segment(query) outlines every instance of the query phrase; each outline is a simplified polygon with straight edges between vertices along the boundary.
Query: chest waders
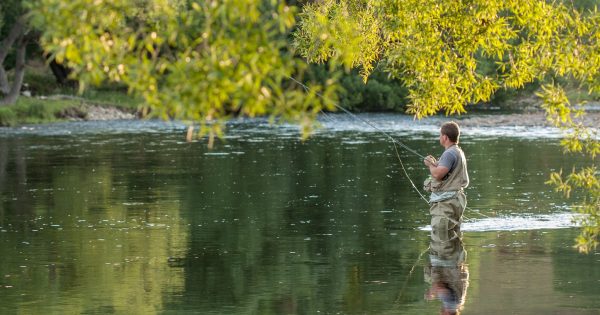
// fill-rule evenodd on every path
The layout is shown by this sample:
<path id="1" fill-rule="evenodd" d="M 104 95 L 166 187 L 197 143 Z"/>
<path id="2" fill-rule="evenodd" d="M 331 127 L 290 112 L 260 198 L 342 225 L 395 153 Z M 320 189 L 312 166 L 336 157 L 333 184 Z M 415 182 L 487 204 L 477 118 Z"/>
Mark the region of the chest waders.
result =
<path id="1" fill-rule="evenodd" d="M 463 152 L 458 146 L 454 145 L 447 150 L 454 150 L 458 159 L 455 168 L 449 171 L 447 178 L 441 181 L 434 178 L 427 179 L 424 184 L 424 189 L 431 192 L 431 196 L 429 201 L 430 207 L 432 234 L 432 238 L 442 240 L 448 237 L 448 231 L 460 227 L 462 220 L 462 216 L 467 204 L 464 189 L 468 186 L 469 180 L 467 172 L 466 160 Z M 455 234 L 451 239 L 459 237 Z"/>

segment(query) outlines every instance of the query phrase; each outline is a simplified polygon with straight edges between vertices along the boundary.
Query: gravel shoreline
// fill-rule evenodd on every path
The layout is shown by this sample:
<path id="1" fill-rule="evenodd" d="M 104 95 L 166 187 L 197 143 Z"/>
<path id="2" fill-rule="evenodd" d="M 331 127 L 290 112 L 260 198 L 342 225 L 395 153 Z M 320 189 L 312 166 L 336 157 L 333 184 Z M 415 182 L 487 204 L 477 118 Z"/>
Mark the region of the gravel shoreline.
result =
<path id="1" fill-rule="evenodd" d="M 483 127 L 506 126 L 515 126 L 548 127 L 554 126 L 547 120 L 545 112 L 534 112 L 532 113 L 508 114 L 496 114 L 492 115 L 488 114 L 484 114 L 480 115 L 476 114 L 470 114 L 473 116 L 466 116 L 456 119 L 463 127 Z M 587 112 L 585 116 L 575 119 L 576 122 L 582 122 L 585 126 L 597 128 L 600 127 L 600 112 L 594 111 L 590 112 Z"/>
<path id="2" fill-rule="evenodd" d="M 125 110 L 115 107 L 111 107 L 97 106 L 93 105 L 88 107 L 86 116 L 85 120 L 130 120 L 140 118 L 134 113 L 125 111 Z"/>
<path id="3" fill-rule="evenodd" d="M 506 126 L 519 126 L 552 127 L 551 123 L 547 121 L 545 112 L 538 112 L 507 114 L 469 114 L 461 116 L 448 117 L 448 119 L 453 119 L 460 123 L 461 127 L 483 127 Z M 128 111 L 118 107 L 90 105 L 85 108 L 85 115 L 67 115 L 66 119 L 75 120 L 99 121 L 112 120 L 129 120 L 140 119 L 140 115 L 134 112 Z M 600 127 L 600 111 L 588 111 L 585 116 L 577 119 L 577 121 L 581 121 L 585 126 L 597 128 Z"/>

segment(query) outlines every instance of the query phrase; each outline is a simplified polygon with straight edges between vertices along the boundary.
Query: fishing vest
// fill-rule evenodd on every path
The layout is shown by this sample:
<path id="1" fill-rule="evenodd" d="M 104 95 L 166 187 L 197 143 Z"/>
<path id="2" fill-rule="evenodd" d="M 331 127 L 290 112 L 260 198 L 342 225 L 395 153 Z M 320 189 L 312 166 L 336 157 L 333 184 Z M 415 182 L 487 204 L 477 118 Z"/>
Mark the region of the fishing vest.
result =
<path id="1" fill-rule="evenodd" d="M 452 150 L 455 152 L 458 159 L 457 163 L 454 169 L 450 170 L 446 176 L 442 181 L 432 178 L 426 180 L 424 189 L 433 193 L 454 192 L 461 191 L 469 185 L 469 179 L 467 171 L 466 159 L 462 150 L 456 145 L 454 145 L 446 150 Z"/>

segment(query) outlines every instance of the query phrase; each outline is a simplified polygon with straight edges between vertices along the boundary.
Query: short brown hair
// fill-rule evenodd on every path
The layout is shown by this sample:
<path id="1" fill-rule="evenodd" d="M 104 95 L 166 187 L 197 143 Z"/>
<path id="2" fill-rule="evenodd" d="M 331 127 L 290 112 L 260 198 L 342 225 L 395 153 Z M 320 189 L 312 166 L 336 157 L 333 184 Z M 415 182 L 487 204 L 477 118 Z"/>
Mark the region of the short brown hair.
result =
<path id="1" fill-rule="evenodd" d="M 451 142 L 458 143 L 459 141 L 460 133 L 460 129 L 457 123 L 453 121 L 449 122 L 447 122 L 442 125 L 441 130 L 441 134 L 446 135 L 449 139 Z"/>

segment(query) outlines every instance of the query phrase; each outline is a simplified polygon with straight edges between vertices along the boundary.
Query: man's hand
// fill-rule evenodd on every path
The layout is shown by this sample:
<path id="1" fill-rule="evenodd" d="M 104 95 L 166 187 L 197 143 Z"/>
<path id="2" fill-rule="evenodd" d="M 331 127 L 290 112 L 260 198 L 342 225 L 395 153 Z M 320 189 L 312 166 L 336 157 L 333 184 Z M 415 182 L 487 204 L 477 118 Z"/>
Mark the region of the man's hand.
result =
<path id="1" fill-rule="evenodd" d="M 429 167 L 430 166 L 437 166 L 437 161 L 434 156 L 428 155 L 423 161 L 425 165 Z"/>
<path id="2" fill-rule="evenodd" d="M 438 165 L 438 162 L 433 156 L 429 155 L 423 160 L 425 165 L 429 168 L 430 173 L 434 178 L 438 180 L 442 180 L 444 177 L 449 171 L 448 167 Z"/>

